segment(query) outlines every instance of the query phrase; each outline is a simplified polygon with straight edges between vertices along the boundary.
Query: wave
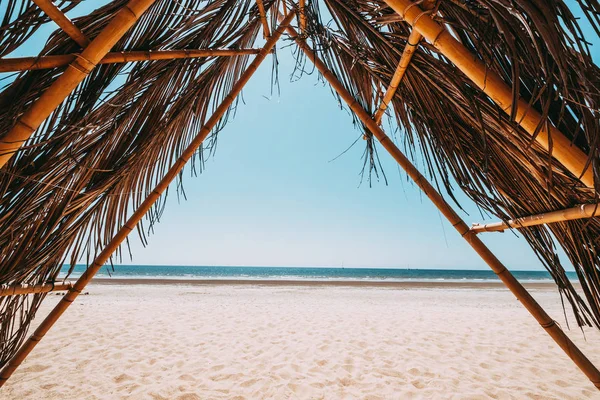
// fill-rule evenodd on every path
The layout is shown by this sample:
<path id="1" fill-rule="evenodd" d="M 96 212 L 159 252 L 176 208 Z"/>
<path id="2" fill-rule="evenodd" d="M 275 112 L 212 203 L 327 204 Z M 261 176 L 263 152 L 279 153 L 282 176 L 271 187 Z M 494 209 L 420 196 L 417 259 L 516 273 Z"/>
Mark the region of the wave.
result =
<path id="1" fill-rule="evenodd" d="M 233 280 L 304 280 L 325 281 L 332 280 L 400 282 L 421 281 L 472 282 L 499 281 L 497 277 L 491 270 L 437 269 L 352 268 L 314 267 L 242 267 L 220 266 L 179 266 L 115 265 L 114 268 L 108 266 L 100 270 L 97 277 L 107 277 L 135 279 L 150 279 Z M 552 281 L 550 274 L 546 271 L 512 271 L 516 278 L 524 282 Z M 86 265 L 77 265 L 69 277 L 78 277 L 86 270 Z M 577 277 L 574 272 L 567 272 L 568 279 L 576 281 Z M 65 265 L 59 278 L 65 277 L 69 268 Z"/>

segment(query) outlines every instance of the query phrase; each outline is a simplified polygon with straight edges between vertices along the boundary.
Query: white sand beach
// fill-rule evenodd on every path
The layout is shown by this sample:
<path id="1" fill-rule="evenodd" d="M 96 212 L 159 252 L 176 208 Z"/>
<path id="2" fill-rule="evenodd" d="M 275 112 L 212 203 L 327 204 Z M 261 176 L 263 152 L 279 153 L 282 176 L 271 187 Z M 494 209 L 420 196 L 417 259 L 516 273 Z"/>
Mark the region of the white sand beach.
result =
<path id="1" fill-rule="evenodd" d="M 94 284 L 89 287 L 89 296 L 80 296 L 0 392 L 2 399 L 339 399 L 487 399 L 599 399 L 600 394 L 507 290 L 492 288 L 419 288 L 415 289 L 319 286 L 137 285 L 112 285 Z M 587 328 L 584 334 L 572 324 L 569 335 L 596 364 L 600 364 L 600 332 Z M 552 286 L 533 289 L 533 294 L 564 328 L 565 323 L 559 299 Z M 38 313 L 38 322 L 61 297 L 51 294 Z"/>

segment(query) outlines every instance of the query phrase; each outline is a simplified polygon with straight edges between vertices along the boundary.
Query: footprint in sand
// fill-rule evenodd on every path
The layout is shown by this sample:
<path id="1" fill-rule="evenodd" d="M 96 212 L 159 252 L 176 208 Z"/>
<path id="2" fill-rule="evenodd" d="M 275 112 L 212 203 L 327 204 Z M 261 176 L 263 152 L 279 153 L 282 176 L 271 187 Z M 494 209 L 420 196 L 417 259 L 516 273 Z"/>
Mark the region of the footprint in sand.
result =
<path id="1" fill-rule="evenodd" d="M 291 368 L 295 371 L 293 372 L 299 372 L 301 371 L 301 367 L 299 365 L 295 364 L 291 364 Z"/>
<path id="2" fill-rule="evenodd" d="M 354 366 L 351 364 L 346 364 L 342 366 L 343 369 L 350 373 L 352 373 L 354 369 Z"/>
<path id="3" fill-rule="evenodd" d="M 201 400 L 201 397 L 193 393 L 186 393 L 181 395 L 176 398 L 178 400 Z"/>
<path id="4" fill-rule="evenodd" d="M 380 375 L 395 378 L 404 378 L 403 374 L 400 372 L 394 369 L 388 370 L 381 369 L 377 369 L 377 371 Z M 415 375 L 419 375 L 417 374 L 412 374 Z"/>
<path id="5" fill-rule="evenodd" d="M 168 400 L 167 398 L 155 393 L 149 393 L 149 396 L 154 400 Z"/>
<path id="6" fill-rule="evenodd" d="M 54 389 L 52 388 L 59 386 L 56 384 L 44 384 L 46 385 L 41 385 L 40 388 L 44 390 L 49 390 Z"/>
<path id="7" fill-rule="evenodd" d="M 184 374 L 180 376 L 179 377 L 180 380 L 189 381 L 194 381 L 195 379 L 192 375 L 188 374 Z"/>
<path id="8" fill-rule="evenodd" d="M 353 384 L 353 380 L 347 377 L 339 379 L 339 383 L 343 386 L 349 386 Z"/>
<path id="9" fill-rule="evenodd" d="M 419 380 L 414 380 L 416 381 L 412 381 L 411 383 L 414 387 L 418 389 L 422 389 L 426 387 L 425 383 Z"/>
<path id="10" fill-rule="evenodd" d="M 559 386 L 564 388 L 569 386 L 569 383 L 566 382 L 562 380 L 556 380 L 555 383 L 556 384 Z"/>
<path id="11" fill-rule="evenodd" d="M 434 373 L 430 372 L 423 372 L 422 375 L 423 376 L 427 378 L 434 378 L 436 375 Z"/>
<path id="12" fill-rule="evenodd" d="M 250 379 L 240 384 L 240 386 L 245 388 L 253 385 L 257 383 L 258 381 L 258 379 Z"/>
<path id="13" fill-rule="evenodd" d="M 133 380 L 133 377 L 130 376 L 126 374 L 122 374 L 114 378 L 113 379 L 115 383 L 121 383 L 126 381 Z"/>
<path id="14" fill-rule="evenodd" d="M 35 373 L 44 371 L 49 368 L 50 368 L 49 366 L 37 364 L 34 364 L 25 369 L 24 368 L 24 372 L 33 372 Z"/>

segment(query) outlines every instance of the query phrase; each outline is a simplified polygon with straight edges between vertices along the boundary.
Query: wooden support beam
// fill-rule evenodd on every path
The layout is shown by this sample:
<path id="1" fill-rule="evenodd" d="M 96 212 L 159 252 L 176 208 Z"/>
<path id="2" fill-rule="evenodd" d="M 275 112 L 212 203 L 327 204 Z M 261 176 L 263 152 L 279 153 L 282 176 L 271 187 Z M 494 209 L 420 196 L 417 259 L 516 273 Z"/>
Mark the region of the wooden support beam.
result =
<path id="1" fill-rule="evenodd" d="M 490 70 L 474 55 L 457 40 L 441 25 L 435 21 L 412 0 L 383 0 L 397 13 L 439 51 L 452 62 L 470 79 L 509 115 L 513 106 L 512 89 L 502 79 L 499 75 Z M 541 116 L 537 111 L 533 110 L 525 100 L 519 99 L 516 108 L 516 121 L 527 133 L 534 135 L 539 125 L 542 127 L 536 137 L 537 142 L 546 149 L 574 175 L 590 188 L 594 187 L 594 177 L 591 167 L 587 166 L 588 156 L 578 148 L 566 137 Z M 550 140 L 553 144 L 550 150 Z"/>
<path id="2" fill-rule="evenodd" d="M 33 285 L 0 285 L 0 297 L 9 296 L 20 295 L 24 295 L 38 293 L 45 293 L 55 291 L 59 291 L 70 290 L 73 286 L 71 282 L 64 283 L 52 283 Z"/>
<path id="3" fill-rule="evenodd" d="M 266 12 L 263 1 L 261 0 L 256 0 L 256 3 L 260 14 L 261 22 L 263 26 L 263 35 L 265 39 L 269 37 L 270 37 L 270 29 L 268 23 Z"/>
<path id="4" fill-rule="evenodd" d="M 19 117 L 10 131 L 0 138 L 0 169 L 7 162 L 64 100 L 88 75 L 98 63 L 136 22 L 141 16 L 156 0 L 130 0 L 123 8 L 119 10 L 113 18 L 103 30 L 85 49 L 53 83 L 28 110 Z"/>
<path id="5" fill-rule="evenodd" d="M 83 48 L 87 47 L 90 42 L 80 29 L 76 27 L 68 17 L 50 0 L 33 0 L 33 2 L 53 20 L 64 32 Z"/>
<path id="6" fill-rule="evenodd" d="M 600 216 L 600 204 L 586 204 L 570 208 L 536 215 L 518 218 L 514 220 L 510 220 L 506 222 L 498 222 L 487 224 L 473 224 L 470 230 L 475 233 L 501 231 L 511 228 L 521 228 L 546 224 L 573 220 L 589 218 Z"/>
<path id="7" fill-rule="evenodd" d="M 72 288 L 60 301 L 17 352 L 13 358 L 8 362 L 0 372 L 0 388 L 45 335 L 48 331 L 72 303 L 94 276 L 107 261 L 141 220 L 147 212 L 156 202 L 169 185 L 180 173 L 188 161 L 194 154 L 209 134 L 226 112 L 265 58 L 272 50 L 288 24 L 292 21 L 294 14 L 290 13 L 281 23 L 268 40 L 263 48 L 232 88 L 230 92 L 223 100 L 215 110 L 214 114 L 208 119 L 196 136 L 150 194 L 141 204 L 124 225 L 115 235 L 90 266 L 75 283 Z"/>
<path id="8" fill-rule="evenodd" d="M 192 49 L 188 50 L 176 50 L 142 51 L 116 52 L 107 53 L 105 57 L 100 60 L 97 64 L 106 64 L 156 60 L 163 60 L 184 59 L 206 57 L 221 57 L 230 56 L 253 55 L 260 53 L 260 49 Z M 66 55 L 54 55 L 35 57 L 12 58 L 0 59 L 0 72 L 8 72 L 30 70 L 48 69 L 67 65 L 76 60 L 80 54 L 70 54 Z"/>
<path id="9" fill-rule="evenodd" d="M 600 390 L 600 372 L 553 320 L 522 285 L 475 234 L 469 230 L 468 226 L 436 190 L 383 131 L 361 105 L 317 56 L 316 54 L 293 28 L 287 27 L 288 31 L 299 47 L 312 62 L 337 93 L 349 106 L 354 113 L 378 140 L 381 144 L 419 187 L 458 232 L 480 256 L 500 279 L 524 306 L 542 327 L 591 381 Z"/>

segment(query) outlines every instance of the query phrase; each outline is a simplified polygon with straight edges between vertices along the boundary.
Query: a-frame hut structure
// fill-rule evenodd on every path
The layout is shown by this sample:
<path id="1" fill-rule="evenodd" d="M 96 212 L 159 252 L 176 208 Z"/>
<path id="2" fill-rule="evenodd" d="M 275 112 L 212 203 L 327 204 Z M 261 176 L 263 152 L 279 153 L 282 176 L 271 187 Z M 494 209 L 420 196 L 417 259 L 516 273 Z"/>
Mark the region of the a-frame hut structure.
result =
<path id="1" fill-rule="evenodd" d="M 64 15 L 82 0 L 1 0 L 0 72 L 6 73 L 0 98 L 0 284 L 0 386 L 4 383 L 103 265 L 109 262 L 134 229 L 144 238 L 143 220 L 152 225 L 161 209 L 165 190 L 190 160 L 202 161 L 200 149 L 215 140 L 239 94 L 261 62 L 273 56 L 278 40 L 295 45 L 299 69 L 313 64 L 341 100 L 347 104 L 364 133 L 367 169 L 378 170 L 378 157 L 390 154 L 589 379 L 600 389 L 600 373 L 477 236 L 483 232 L 517 228 L 550 273 L 578 324 L 600 327 L 600 219 L 596 218 L 600 185 L 600 69 L 592 62 L 592 51 L 580 24 L 587 24 L 592 35 L 600 35 L 600 3 L 595 0 L 180 0 L 112 0 L 87 15 L 71 20 Z M 454 210 L 453 181 L 480 207 L 498 218 L 498 224 L 469 227 Z M 22 47 L 39 28 L 54 21 L 58 26 L 37 57 L 16 58 L 10 54 Z M 47 292 L 67 289 L 67 294 L 32 333 L 28 328 Z M 81 258 L 88 260 L 88 270 L 73 284 L 56 280 L 64 263 L 73 265 Z M 575 290 L 555 252 L 562 247 L 577 273 L 582 290 Z M 380 126 L 384 116 L 401 128 L 402 145 L 396 145 Z M 402 151 L 422 153 L 429 170 L 420 173 Z M 580 10 L 582 18 L 576 18 L 567 4 Z"/>

